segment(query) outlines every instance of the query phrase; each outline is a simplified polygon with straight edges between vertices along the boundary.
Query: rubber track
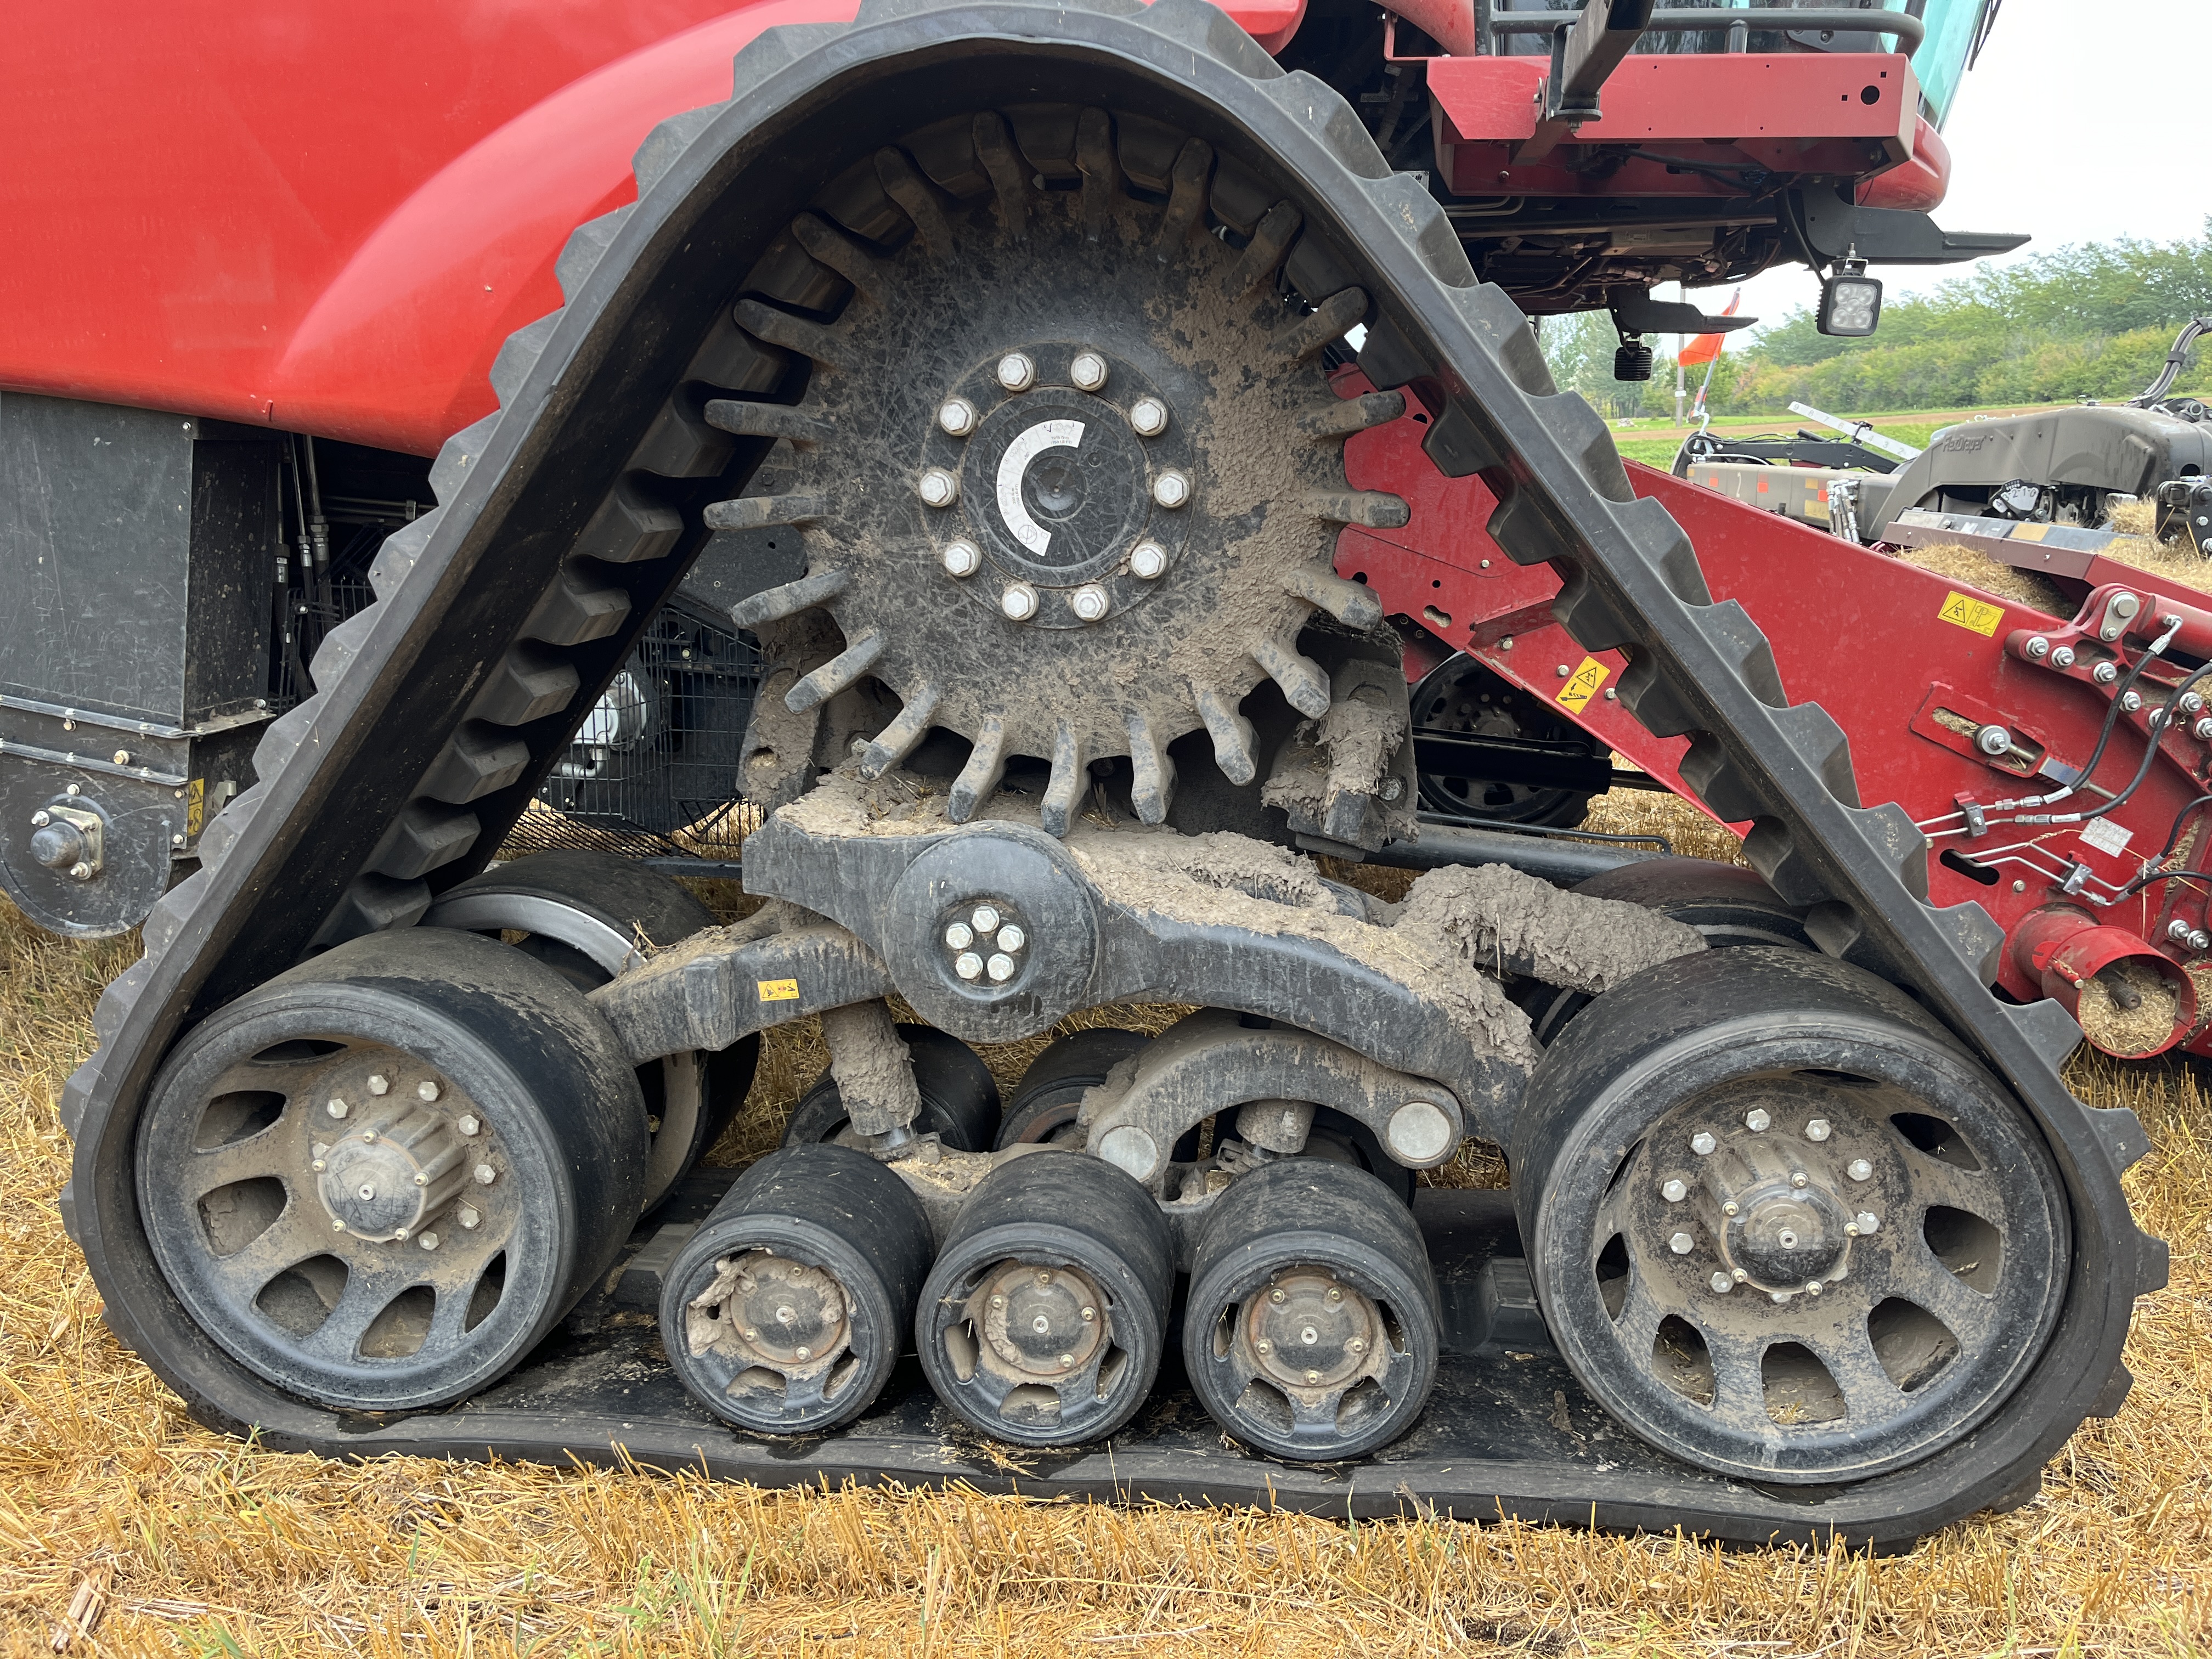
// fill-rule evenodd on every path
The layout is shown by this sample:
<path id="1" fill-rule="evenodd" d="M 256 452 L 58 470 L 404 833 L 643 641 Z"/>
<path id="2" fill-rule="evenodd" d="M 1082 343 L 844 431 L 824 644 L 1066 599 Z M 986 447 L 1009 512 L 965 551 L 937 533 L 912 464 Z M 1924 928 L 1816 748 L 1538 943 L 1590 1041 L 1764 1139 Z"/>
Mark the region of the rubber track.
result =
<path id="1" fill-rule="evenodd" d="M 1257 169 L 1305 216 L 1285 273 L 1315 303 L 1358 283 L 1376 301 L 1360 365 L 1379 388 L 1407 387 L 1434 411 L 1427 450 L 1448 475 L 1481 471 L 1500 501 L 1492 534 L 1518 562 L 1551 562 L 1563 580 L 1558 617 L 1586 649 L 1626 648 L 1621 700 L 1654 733 L 1692 737 L 1683 774 L 1723 820 L 1755 822 L 1746 850 L 1826 950 L 1905 984 L 2017 1091 L 2047 1136 L 2073 1203 L 2075 1273 L 2055 1336 L 2031 1376 L 1982 1431 L 1929 1462 L 1823 1501 L 1822 1524 L 1964 1514 L 2029 1481 L 2086 1415 L 2116 1409 L 2127 1382 L 2118 1362 L 2133 1297 L 2164 1284 L 2164 1247 L 2135 1229 L 2118 1177 L 2148 1146 L 2132 1113 L 2093 1111 L 2072 1097 L 2056 1071 L 2078 1032 L 2056 1004 L 2004 1007 L 1988 991 L 2000 933 L 1978 905 L 1929 906 L 1923 842 L 1898 806 L 1862 807 L 1842 730 L 1815 704 L 1789 704 L 1765 640 L 1737 604 L 1713 605 L 1686 537 L 1657 504 L 1633 500 L 1606 424 L 1581 398 L 1557 392 L 1523 317 L 1498 289 L 1478 284 L 1443 212 L 1415 179 L 1390 173 L 1352 110 L 1326 85 L 1283 70 L 1236 25 L 1198 0 L 1042 5 L 1024 0 L 870 0 L 853 23 L 771 29 L 736 58 L 733 103 L 685 112 L 656 128 L 635 158 L 641 202 L 580 228 L 558 263 L 566 307 L 512 337 L 492 371 L 502 408 L 447 442 L 432 475 L 441 507 L 388 540 L 370 573 L 377 602 L 330 635 L 312 667 L 319 694 L 272 724 L 256 755 L 258 781 L 208 828 L 200 872 L 163 900 L 145 925 L 145 957 L 111 985 L 94 1018 L 100 1048 L 64 1088 L 64 1122 L 79 1139 L 63 1212 L 85 1250 L 116 1332 L 212 1424 L 261 1424 L 270 1443 L 341 1450 L 343 1424 L 260 1386 L 191 1328 L 149 1261 L 131 1195 L 136 1114 L 161 1054 L 193 1021 L 320 943 L 413 920 L 439 891 L 481 868 L 698 544 L 696 505 L 734 494 L 766 442 L 724 437 L 698 417 L 703 395 L 774 393 L 786 359 L 729 325 L 727 272 L 747 270 L 807 198 L 783 157 L 830 153 L 849 158 L 928 118 L 953 57 L 962 82 L 1012 70 L 1078 103 L 1114 102 L 1120 86 Z M 673 321 L 689 307 L 707 343 Z"/>

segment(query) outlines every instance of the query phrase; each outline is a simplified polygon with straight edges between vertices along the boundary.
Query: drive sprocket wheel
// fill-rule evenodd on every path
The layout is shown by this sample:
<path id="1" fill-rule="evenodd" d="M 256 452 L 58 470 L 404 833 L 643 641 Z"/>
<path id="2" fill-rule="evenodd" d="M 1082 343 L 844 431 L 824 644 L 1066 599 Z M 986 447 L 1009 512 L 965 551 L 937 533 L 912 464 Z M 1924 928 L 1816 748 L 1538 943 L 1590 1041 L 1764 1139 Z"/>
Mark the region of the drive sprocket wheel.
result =
<path id="1" fill-rule="evenodd" d="M 718 399 L 705 412 L 725 430 L 791 440 L 793 459 L 763 468 L 768 491 L 708 509 L 716 528 L 799 527 L 809 551 L 807 574 L 737 608 L 740 624 L 757 627 L 820 607 L 842 631 L 843 649 L 790 684 L 783 702 L 797 714 L 871 676 L 903 704 L 862 756 L 862 775 L 880 776 L 938 727 L 960 733 L 974 746 L 949 795 L 956 822 L 975 816 L 1018 756 L 1050 763 L 1045 827 L 1064 835 L 1097 759 L 1129 756 L 1135 808 L 1151 823 L 1165 818 L 1176 781 L 1169 744 L 1203 726 L 1225 776 L 1249 784 L 1261 763 L 1239 702 L 1267 677 L 1309 718 L 1328 711 L 1329 676 L 1297 649 L 1297 635 L 1317 609 L 1361 629 L 1380 622 L 1378 601 L 1330 569 L 1339 525 L 1402 526 L 1408 510 L 1400 497 L 1346 488 L 1340 439 L 1403 412 L 1401 393 L 1333 399 L 1322 373 L 1322 351 L 1370 314 L 1368 295 L 1348 286 L 1312 309 L 1286 298 L 1279 275 L 1301 227 L 1297 210 L 1279 203 L 1236 246 L 1209 209 L 1216 160 L 1203 140 L 1182 141 L 1158 191 L 1125 173 L 1115 116 L 1073 111 L 1079 188 L 1048 190 L 998 112 L 972 117 L 974 174 L 940 184 L 917 165 L 927 134 L 874 158 L 895 252 L 835 223 L 826 204 L 792 223 L 792 240 L 850 289 L 827 325 L 749 299 L 736 312 L 747 331 L 812 360 L 806 392 L 797 408 Z"/>

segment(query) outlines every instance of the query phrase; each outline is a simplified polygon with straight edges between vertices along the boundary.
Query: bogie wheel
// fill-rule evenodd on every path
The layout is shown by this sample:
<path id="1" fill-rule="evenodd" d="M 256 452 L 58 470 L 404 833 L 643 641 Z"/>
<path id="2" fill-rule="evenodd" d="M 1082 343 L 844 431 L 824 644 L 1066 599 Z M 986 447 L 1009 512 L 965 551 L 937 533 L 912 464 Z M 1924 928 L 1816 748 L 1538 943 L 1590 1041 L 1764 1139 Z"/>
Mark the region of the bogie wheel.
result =
<path id="1" fill-rule="evenodd" d="M 915 1332 L 923 1369 L 940 1400 L 971 1426 L 993 1439 L 1031 1447 L 1065 1446 L 1100 1439 L 1127 1424 L 1152 1388 L 1164 1350 L 1175 1258 L 1167 1224 L 1150 1195 L 1126 1174 L 1097 1158 L 1048 1149 L 1012 1159 L 985 1177 L 963 1206 L 923 1288 Z"/>
<path id="2" fill-rule="evenodd" d="M 355 939 L 250 992 L 206 1021 L 181 1043 L 155 1080 L 138 1134 L 137 1187 L 148 1237 L 168 1284 L 204 1329 L 241 1363 L 283 1389 L 331 1407 L 392 1412 L 464 1399 L 519 1362 L 614 1259 L 638 1215 L 647 1152 L 644 1106 L 626 1055 L 598 1012 L 557 973 L 523 954 L 465 933 L 418 927 Z"/>
<path id="3" fill-rule="evenodd" d="M 1362 1457 L 1402 1436 L 1419 1417 L 1435 1380 L 1442 1340 L 1438 1294 L 1422 1238 L 1407 1206 L 1372 1176 L 1345 1165 L 1312 1157 L 1273 1162 L 1232 1183 L 1205 1222 L 1194 1256 L 1183 1335 L 1186 1369 L 1203 1405 L 1228 1433 L 1261 1451 L 1305 1462 Z"/>
<path id="4" fill-rule="evenodd" d="M 2068 1281 L 2069 1224 L 2057 1176 L 2039 1134 L 2002 1085 L 1899 993 L 1867 973 L 1814 953 L 1754 948 L 1711 952 L 1649 970 L 1598 998 L 1534 1070 L 1512 1152 L 1516 1198 L 1540 1304 L 1565 1358 L 1591 1393 L 1634 1432 L 1674 1455 L 1728 1475 L 1786 1485 L 1856 1481 L 1926 1459 L 1973 1432 L 2018 1385 L 2050 1334 Z"/>
<path id="5" fill-rule="evenodd" d="M 1447 659 L 1423 678 L 1411 694 L 1410 705 L 1416 738 L 1422 730 L 1547 743 L 1590 744 L 1582 730 L 1464 652 Z M 1432 811 L 1540 826 L 1571 826 L 1583 822 L 1590 796 L 1584 791 L 1422 774 L 1418 783 L 1423 808 Z"/>
<path id="6" fill-rule="evenodd" d="M 1076 1121 L 1084 1092 L 1103 1083 L 1107 1074 L 1116 1065 L 1139 1054 L 1152 1039 L 1141 1032 L 1101 1027 L 1076 1031 L 1054 1041 L 1033 1060 L 1000 1121 L 995 1140 L 996 1149 L 1030 1143 L 1081 1146 L 1083 1136 Z"/>
<path id="7" fill-rule="evenodd" d="M 979 1055 L 959 1039 L 930 1027 L 902 1023 L 895 1028 L 909 1049 L 921 1103 L 921 1115 L 912 1127 L 916 1133 L 936 1133 L 946 1147 L 963 1152 L 991 1151 L 1000 1120 L 1000 1097 L 996 1082 Z M 793 1109 L 782 1140 L 787 1146 L 833 1142 L 858 1146 L 834 1077 L 825 1071 Z"/>
<path id="8" fill-rule="evenodd" d="M 921 1203 L 903 1181 L 866 1152 L 836 1145 L 812 1145 L 780 1148 L 748 1169 L 683 1249 L 665 1279 L 660 1316 L 664 1346 L 686 1389 L 709 1411 L 743 1429 L 773 1434 L 819 1432 L 840 1426 L 862 1413 L 881 1391 L 905 1346 L 933 1245 Z"/>
<path id="9" fill-rule="evenodd" d="M 671 878 L 609 853 L 564 848 L 502 863 L 444 893 L 424 918 L 424 924 L 507 939 L 514 948 L 544 963 L 583 991 L 595 988 L 644 958 L 641 945 L 670 945 L 713 924 L 714 917 L 696 897 Z M 647 1213 L 658 1207 L 733 1119 L 749 1091 L 757 1063 L 759 1038 L 750 1035 L 724 1052 L 675 1054 L 638 1068 L 651 1145 L 644 1200 Z"/>

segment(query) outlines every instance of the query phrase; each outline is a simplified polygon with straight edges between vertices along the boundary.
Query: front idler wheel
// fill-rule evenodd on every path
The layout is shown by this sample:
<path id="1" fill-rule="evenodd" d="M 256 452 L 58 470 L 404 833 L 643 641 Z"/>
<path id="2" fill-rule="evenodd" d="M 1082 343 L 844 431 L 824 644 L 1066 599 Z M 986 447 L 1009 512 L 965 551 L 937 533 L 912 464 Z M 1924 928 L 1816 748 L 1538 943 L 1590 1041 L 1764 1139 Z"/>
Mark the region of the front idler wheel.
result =
<path id="1" fill-rule="evenodd" d="M 990 1151 L 1000 1121 L 1000 1095 L 995 1080 L 976 1052 L 957 1038 L 928 1026 L 902 1023 L 894 1027 L 910 1051 L 921 1108 L 912 1128 L 916 1134 L 937 1134 L 945 1147 L 964 1152 Z M 786 1146 L 831 1142 L 851 1146 L 865 1144 L 853 1127 L 834 1076 L 826 1070 L 793 1109 L 782 1141 Z"/>
<path id="2" fill-rule="evenodd" d="M 1287 1158 L 1269 1164 L 1233 1183 L 1207 1218 L 1194 1254 L 1183 1336 L 1186 1368 L 1201 1401 L 1224 1431 L 1255 1449 L 1284 1458 L 1317 1462 L 1361 1457 L 1401 1437 L 1419 1417 L 1435 1381 L 1442 1340 L 1438 1295 L 1423 1240 L 1407 1207 L 1377 1180 L 1358 1169 L 1317 1158 Z"/>
<path id="3" fill-rule="evenodd" d="M 612 1032 L 583 996 L 550 969 L 497 943 L 441 929 L 410 928 L 345 944 L 237 1000 L 187 1036 L 155 1080 L 139 1132 L 137 1188 L 147 1235 L 169 1285 L 204 1331 L 240 1361 L 275 1384 L 329 1407 L 391 1412 L 434 1406 L 468 1397 L 528 1353 L 615 1257 L 640 1210 L 647 1155 L 646 1115 L 635 1078 Z"/>
<path id="4" fill-rule="evenodd" d="M 685 1245 L 665 1278 L 660 1315 L 665 1349 L 689 1393 L 717 1416 L 747 1431 L 782 1435 L 826 1431 L 848 1423 L 874 1402 L 903 1350 L 931 1251 L 931 1235 L 920 1202 L 897 1175 L 862 1152 L 836 1145 L 785 1146 L 749 1168 Z"/>
<path id="5" fill-rule="evenodd" d="M 1030 1447 L 1066 1446 L 1100 1439 L 1126 1425 L 1151 1390 L 1163 1354 L 1175 1259 L 1167 1224 L 1150 1195 L 1126 1174 L 1097 1158 L 1048 1150 L 1015 1158 L 987 1176 L 964 1205 L 924 1286 L 915 1328 L 921 1363 L 939 1397 L 969 1425 L 992 1439 Z"/>
<path id="6" fill-rule="evenodd" d="M 1729 1475 L 1787 1485 L 1859 1480 L 1922 1461 L 1973 1433 L 2018 1386 L 2051 1334 L 2068 1277 L 2069 1225 L 2057 1173 L 2037 1132 L 2000 1083 L 1899 991 L 1861 970 L 1807 952 L 1757 947 L 1709 952 L 1648 970 L 1595 1000 L 1535 1068 L 1512 1154 L 1517 1206 L 1540 1304 L 1566 1360 L 1592 1394 L 1635 1433 L 1679 1458 Z"/>

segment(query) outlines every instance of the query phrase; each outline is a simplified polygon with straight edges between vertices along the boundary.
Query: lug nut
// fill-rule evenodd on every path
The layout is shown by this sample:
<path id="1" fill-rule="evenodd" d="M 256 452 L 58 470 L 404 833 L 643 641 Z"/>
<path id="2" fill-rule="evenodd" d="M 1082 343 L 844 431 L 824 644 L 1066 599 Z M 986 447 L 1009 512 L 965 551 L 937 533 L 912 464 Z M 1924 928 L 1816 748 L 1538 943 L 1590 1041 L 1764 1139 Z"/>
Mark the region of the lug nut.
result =
<path id="1" fill-rule="evenodd" d="M 1873 1212 L 1860 1212 L 1854 1219 L 1862 1235 L 1871 1235 L 1878 1230 L 1880 1224 L 1878 1216 Z"/>
<path id="2" fill-rule="evenodd" d="M 961 953 L 953 963 L 955 973 L 964 981 L 975 981 L 983 971 L 984 964 L 981 957 L 972 951 Z"/>
<path id="3" fill-rule="evenodd" d="M 994 905 L 983 904 L 976 907 L 970 917 L 971 924 L 978 933 L 988 934 L 995 932 L 1000 927 L 1003 919 L 1000 911 Z M 1040 1279 L 1041 1283 L 1048 1281 Z"/>
<path id="4" fill-rule="evenodd" d="M 1013 352 L 1002 356 L 996 368 L 996 374 L 1000 385 L 1008 392 L 1019 392 L 1028 390 L 1036 382 L 1036 366 L 1026 354 Z"/>
<path id="5" fill-rule="evenodd" d="M 1163 471 L 1155 480 L 1152 488 L 1153 499 L 1162 507 L 1172 510 L 1181 508 L 1190 500 L 1191 485 L 1188 476 L 1178 470 L 1170 469 Z"/>
<path id="6" fill-rule="evenodd" d="M 1016 924 L 1008 923 L 1002 925 L 998 933 L 998 942 L 1001 950 L 1007 952 L 1018 952 L 1027 942 L 1024 930 Z"/>
<path id="7" fill-rule="evenodd" d="M 1165 430 L 1169 421 L 1169 413 L 1164 404 L 1156 398 L 1146 397 L 1139 398 L 1131 407 L 1128 416 L 1132 428 L 1141 436 L 1156 437 Z"/>
<path id="8" fill-rule="evenodd" d="M 1700 1156 L 1710 1155 L 1717 1149 L 1717 1139 L 1710 1132 L 1699 1131 L 1692 1136 L 1691 1141 L 1692 1151 Z"/>
<path id="9" fill-rule="evenodd" d="M 990 956 L 986 965 L 988 976 L 995 983 L 1003 983 L 1012 977 L 1016 970 L 1016 964 L 1011 957 L 1001 951 Z"/>
<path id="10" fill-rule="evenodd" d="M 1027 584 L 1017 582 L 1009 586 L 1002 592 L 1000 605 L 1003 614 L 1011 620 L 1020 622 L 1028 620 L 1035 615 L 1038 607 L 1038 599 L 1036 590 Z"/>
<path id="11" fill-rule="evenodd" d="M 1790 1178 L 1791 1188 L 1797 1189 L 1804 1189 L 1809 1183 L 1809 1178 L 1803 1171 L 1793 1172 Z"/>
<path id="12" fill-rule="evenodd" d="M 1163 574 L 1167 568 L 1168 557 L 1165 549 L 1158 542 L 1146 540 L 1138 544 L 1130 555 L 1129 568 L 1132 574 L 1143 580 L 1154 580 Z"/>
<path id="13" fill-rule="evenodd" d="M 967 949 L 974 941 L 974 933 L 966 923 L 956 921 L 948 926 L 944 935 L 945 944 L 956 951 Z"/>
<path id="14" fill-rule="evenodd" d="M 1681 1202 L 1685 1198 L 1688 1190 L 1685 1182 L 1679 1179 L 1668 1179 L 1661 1188 L 1663 1198 L 1670 1203 Z"/>
<path id="15" fill-rule="evenodd" d="M 343 1098 L 332 1097 L 326 1103 L 326 1112 L 330 1117 L 337 1120 L 343 1120 L 350 1110 L 348 1104 Z"/>
<path id="16" fill-rule="evenodd" d="M 1732 1288 L 1734 1281 L 1727 1272 L 1717 1272 L 1712 1274 L 1710 1283 L 1714 1292 L 1717 1294 L 1727 1294 Z"/>
<path id="17" fill-rule="evenodd" d="M 945 545 L 940 555 L 942 566 L 948 574 L 957 579 L 964 579 L 973 575 L 980 568 L 981 561 L 981 550 L 975 543 L 965 538 L 957 538 Z"/>
<path id="18" fill-rule="evenodd" d="M 978 416 L 975 406 L 964 398 L 956 396 L 948 399 L 939 406 L 937 417 L 941 429 L 948 434 L 957 437 L 964 437 L 973 431 L 977 422 Z"/>
<path id="19" fill-rule="evenodd" d="M 2181 694 L 2178 700 L 2179 706 L 2184 714 L 2196 715 L 2203 709 L 2205 703 L 2203 696 L 2197 691 L 2191 690 Z"/>
<path id="20" fill-rule="evenodd" d="M 1110 600 L 1106 590 L 1094 582 L 1079 587 L 1070 596 L 1070 607 L 1079 619 L 1086 623 L 1095 623 L 1105 617 L 1110 607 Z"/>
<path id="21" fill-rule="evenodd" d="M 1832 1133 L 1832 1127 L 1828 1121 L 1821 1118 L 1814 1118 L 1808 1121 L 1805 1127 L 1804 1133 L 1808 1139 L 1815 1143 L 1823 1142 L 1829 1139 Z"/>
<path id="22" fill-rule="evenodd" d="M 2097 663 L 2091 671 L 2093 681 L 2100 685 L 2108 685 L 2115 682 L 2119 675 L 2115 664 L 2109 660 L 2103 660 Z"/>
<path id="23" fill-rule="evenodd" d="M 474 1167 L 473 1178 L 478 1184 L 488 1186 L 494 1183 L 498 1176 L 495 1167 L 487 1163 L 481 1163 Z"/>
<path id="24" fill-rule="evenodd" d="M 1076 386 L 1084 391 L 1096 392 L 1105 385 L 1109 372 L 1105 360 L 1096 352 L 1085 351 L 1075 355 L 1070 365 L 1070 377 Z"/>
<path id="25" fill-rule="evenodd" d="M 1695 1242 L 1693 1237 L 1686 1231 L 1677 1231 L 1668 1239 L 1669 1247 L 1673 1253 L 1680 1255 L 1686 1255 L 1692 1250 Z"/>
<path id="26" fill-rule="evenodd" d="M 481 1212 L 472 1206 L 464 1205 L 457 1212 L 458 1224 L 465 1230 L 473 1230 L 480 1224 L 482 1218 Z"/>
<path id="27" fill-rule="evenodd" d="M 1744 1121 L 1747 1127 L 1754 1133 L 1762 1133 L 1771 1126 L 1771 1117 L 1764 1109 L 1754 1108 L 1747 1114 Z"/>
<path id="28" fill-rule="evenodd" d="M 417 1097 L 426 1103 L 434 1103 L 440 1097 L 440 1086 L 436 1081 L 427 1079 L 418 1085 L 416 1090 Z"/>
<path id="29" fill-rule="evenodd" d="M 932 467 L 923 471 L 917 483 L 918 493 L 925 504 L 936 508 L 949 507 L 957 501 L 959 494 L 959 482 L 957 475 L 942 467 Z"/>
<path id="30" fill-rule="evenodd" d="M 369 1093 L 375 1097 L 381 1097 L 387 1093 L 390 1086 L 388 1079 L 380 1074 L 372 1074 L 367 1080 L 366 1085 Z"/>
<path id="31" fill-rule="evenodd" d="M 434 1231 L 427 1231 L 420 1235 L 418 1242 L 422 1249 L 428 1250 L 434 1250 L 439 1248 L 439 1236 Z"/>
<path id="32" fill-rule="evenodd" d="M 1861 1158 L 1851 1161 L 1845 1170 L 1848 1176 L 1853 1182 L 1864 1182 L 1870 1179 L 1873 1170 L 1871 1164 L 1866 1159 Z"/>
<path id="33" fill-rule="evenodd" d="M 479 1133 L 483 1127 L 480 1120 L 474 1114 L 465 1114 L 457 1121 L 456 1128 L 460 1134 L 465 1137 L 472 1137 Z"/>

